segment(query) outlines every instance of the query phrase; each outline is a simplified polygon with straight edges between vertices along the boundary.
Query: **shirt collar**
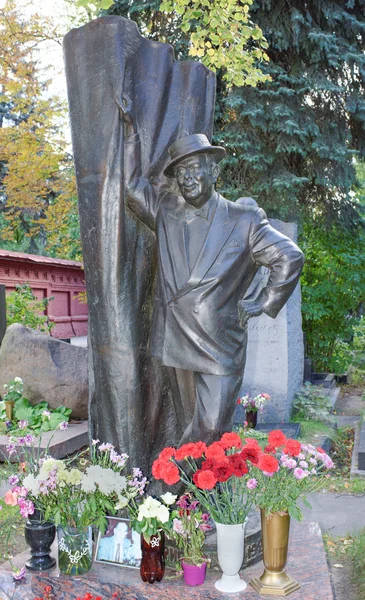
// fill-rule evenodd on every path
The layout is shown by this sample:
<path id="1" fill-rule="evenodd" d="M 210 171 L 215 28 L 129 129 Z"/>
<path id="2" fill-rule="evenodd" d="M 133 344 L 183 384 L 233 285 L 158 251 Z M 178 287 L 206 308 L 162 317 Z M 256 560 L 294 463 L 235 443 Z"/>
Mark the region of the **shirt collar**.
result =
<path id="1" fill-rule="evenodd" d="M 218 198 L 217 192 L 213 192 L 212 196 L 210 198 L 203 206 L 198 209 L 196 209 L 187 204 L 186 211 L 185 209 L 186 215 L 186 219 L 190 221 L 196 217 L 200 217 L 205 219 L 211 222 L 214 213 Z"/>

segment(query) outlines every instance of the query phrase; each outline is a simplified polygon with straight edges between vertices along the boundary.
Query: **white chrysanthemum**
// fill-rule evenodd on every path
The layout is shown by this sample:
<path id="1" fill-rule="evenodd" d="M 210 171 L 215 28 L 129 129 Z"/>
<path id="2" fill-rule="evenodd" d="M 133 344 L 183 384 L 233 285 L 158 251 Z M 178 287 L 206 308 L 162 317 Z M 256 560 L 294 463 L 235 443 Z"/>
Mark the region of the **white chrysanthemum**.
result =
<path id="1" fill-rule="evenodd" d="M 176 500 L 177 499 L 177 495 L 175 495 L 170 492 L 166 492 L 166 493 L 160 496 L 162 500 L 165 504 L 169 506 L 173 504 Z"/>
<path id="2" fill-rule="evenodd" d="M 34 497 L 38 497 L 39 493 L 39 485 L 37 479 L 31 473 L 24 478 L 23 483 L 23 487 L 25 487 Z"/>
<path id="3" fill-rule="evenodd" d="M 93 478 L 86 474 L 84 474 L 81 481 L 81 489 L 86 493 L 93 492 L 97 489 L 96 488 L 95 482 Z"/>
<path id="4" fill-rule="evenodd" d="M 94 486 L 97 485 L 102 493 L 106 495 L 112 494 L 114 492 L 119 493 L 126 488 L 126 478 L 118 473 L 109 468 L 104 468 L 99 465 L 91 465 L 86 472 L 86 476 L 90 482 L 86 482 L 86 486 L 91 486 L 91 482 L 94 482 Z"/>

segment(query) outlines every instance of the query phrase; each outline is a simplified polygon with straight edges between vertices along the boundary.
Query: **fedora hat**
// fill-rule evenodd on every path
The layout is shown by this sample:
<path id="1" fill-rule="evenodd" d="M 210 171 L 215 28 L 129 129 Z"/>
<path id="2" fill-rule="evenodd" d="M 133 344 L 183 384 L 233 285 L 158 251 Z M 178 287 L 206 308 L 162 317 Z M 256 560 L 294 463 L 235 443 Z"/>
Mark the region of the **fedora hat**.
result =
<path id="1" fill-rule="evenodd" d="M 172 176 L 174 171 L 174 167 L 183 159 L 195 154 L 202 153 L 206 153 L 213 154 L 218 162 L 224 158 L 226 151 L 221 146 L 212 146 L 209 141 L 206 135 L 202 134 L 194 134 L 179 139 L 171 145 L 169 149 L 170 161 L 164 170 L 164 174 L 167 176 Z"/>

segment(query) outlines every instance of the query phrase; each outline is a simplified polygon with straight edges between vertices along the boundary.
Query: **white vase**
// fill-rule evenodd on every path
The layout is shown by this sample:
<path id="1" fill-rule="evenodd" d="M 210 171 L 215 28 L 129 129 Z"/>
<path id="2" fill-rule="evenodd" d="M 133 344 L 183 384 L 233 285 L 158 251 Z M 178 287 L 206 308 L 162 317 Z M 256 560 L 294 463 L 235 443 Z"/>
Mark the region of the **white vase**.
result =
<path id="1" fill-rule="evenodd" d="M 215 522 L 217 534 L 217 547 L 218 561 L 223 573 L 221 578 L 215 584 L 216 589 L 222 592 L 229 593 L 234 593 L 242 591 L 246 589 L 247 583 L 239 577 L 239 571 L 242 565 L 244 556 L 244 535 L 245 523 L 241 524 L 222 524 Z"/>

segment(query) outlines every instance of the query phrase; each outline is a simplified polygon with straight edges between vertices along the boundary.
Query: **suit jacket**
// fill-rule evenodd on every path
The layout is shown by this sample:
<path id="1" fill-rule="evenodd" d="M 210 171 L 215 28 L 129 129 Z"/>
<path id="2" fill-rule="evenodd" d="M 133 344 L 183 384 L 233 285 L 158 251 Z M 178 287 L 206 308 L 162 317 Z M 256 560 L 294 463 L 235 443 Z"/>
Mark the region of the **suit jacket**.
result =
<path id="1" fill-rule="evenodd" d="M 125 149 L 125 180 L 128 203 L 131 210 L 156 233 L 158 252 L 158 269 L 151 335 L 151 353 L 165 365 L 214 375 L 241 375 L 244 368 L 247 338 L 247 327 L 240 327 L 238 315 L 238 303 L 245 295 L 258 268 L 263 265 L 270 269 L 269 281 L 258 297 L 265 313 L 274 318 L 292 293 L 298 281 L 304 261 L 303 255 L 295 243 L 270 226 L 263 210 L 257 207 L 237 205 L 227 200 L 216 192 L 217 205 L 213 219 L 199 255 L 191 271 L 188 267 L 184 238 L 185 202 L 181 196 L 167 192 L 158 196 L 153 187 L 141 174 L 140 147 L 138 135 L 128 138 Z"/>

